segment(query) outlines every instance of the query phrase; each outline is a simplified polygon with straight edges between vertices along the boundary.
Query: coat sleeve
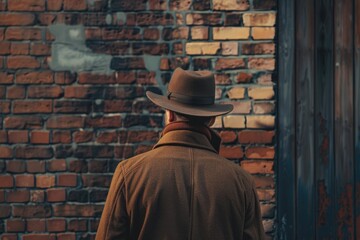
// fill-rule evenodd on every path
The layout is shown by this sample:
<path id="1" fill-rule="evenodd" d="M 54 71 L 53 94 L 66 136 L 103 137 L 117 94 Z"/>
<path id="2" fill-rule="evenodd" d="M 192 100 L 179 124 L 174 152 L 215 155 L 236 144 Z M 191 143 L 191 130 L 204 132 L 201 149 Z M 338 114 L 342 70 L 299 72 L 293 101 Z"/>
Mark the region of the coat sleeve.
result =
<path id="1" fill-rule="evenodd" d="M 96 236 L 96 240 L 122 240 L 129 239 L 129 222 L 127 213 L 126 209 L 126 205 L 124 187 L 125 183 L 124 176 L 121 164 L 119 164 L 114 174 L 109 190 L 104 208 L 102 214 Z"/>
<path id="2" fill-rule="evenodd" d="M 247 199 L 247 204 L 246 217 L 244 229 L 244 234 L 243 239 L 246 240 L 261 240 L 265 239 L 265 235 L 263 226 L 262 221 L 260 206 L 257 194 L 254 185 L 251 191 L 250 190 Z"/>

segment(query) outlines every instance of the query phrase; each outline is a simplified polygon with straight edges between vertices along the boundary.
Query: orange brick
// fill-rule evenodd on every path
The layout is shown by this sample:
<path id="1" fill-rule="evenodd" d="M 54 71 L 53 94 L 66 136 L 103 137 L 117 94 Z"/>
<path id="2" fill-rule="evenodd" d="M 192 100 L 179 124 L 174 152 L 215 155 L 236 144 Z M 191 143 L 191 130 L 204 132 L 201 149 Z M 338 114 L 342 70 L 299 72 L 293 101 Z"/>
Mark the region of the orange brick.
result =
<path id="1" fill-rule="evenodd" d="M 245 26 L 274 26 L 275 24 L 276 18 L 276 14 L 272 12 L 269 12 L 265 13 L 244 13 L 243 16 L 243 21 Z"/>
<path id="2" fill-rule="evenodd" d="M 250 34 L 250 28 L 246 27 L 214 27 L 213 30 L 213 39 L 216 40 L 239 40 L 248 39 Z"/>
<path id="3" fill-rule="evenodd" d="M 248 67 L 249 69 L 264 70 L 269 70 L 271 71 L 275 69 L 275 59 L 273 58 L 250 58 L 248 61 Z"/>
<path id="4" fill-rule="evenodd" d="M 266 99 L 271 99 L 273 98 L 275 94 L 273 88 L 271 87 L 258 87 L 254 88 L 249 88 L 248 90 L 248 94 L 250 98 L 258 100 L 261 99 L 261 100 Z"/>
<path id="5" fill-rule="evenodd" d="M 274 128 L 275 124 L 275 118 L 274 116 L 266 115 L 254 115 L 252 116 L 246 116 L 246 124 L 247 128 Z"/>
<path id="6" fill-rule="evenodd" d="M 186 43 L 186 53 L 190 55 L 215 55 L 218 51 L 220 48 L 220 43 L 218 42 L 192 42 L 190 43 Z"/>
<path id="7" fill-rule="evenodd" d="M 268 143 L 272 143 L 275 135 L 275 133 L 274 131 L 254 130 L 243 130 L 245 131 L 241 131 L 238 135 L 239 142 L 243 144 L 253 144 L 257 143 L 259 144 L 263 143 L 264 144 Z"/>
<path id="8" fill-rule="evenodd" d="M 213 9 L 216 10 L 239 10 L 243 11 L 244 10 L 248 10 L 250 6 L 249 1 L 247 0 L 240 1 L 236 0 L 213 0 Z"/>
<path id="9" fill-rule="evenodd" d="M 245 88 L 241 87 L 234 87 L 230 89 L 227 93 L 227 94 L 230 99 L 243 99 L 245 95 Z"/>
<path id="10" fill-rule="evenodd" d="M 242 148 L 239 146 L 222 146 L 221 145 L 219 154 L 224 157 L 227 158 L 233 159 L 237 159 L 242 158 L 244 154 Z"/>
<path id="11" fill-rule="evenodd" d="M 253 27 L 252 30 L 252 36 L 254 40 L 272 39 L 274 39 L 275 35 L 275 28 L 273 27 Z"/>
<path id="12" fill-rule="evenodd" d="M 224 127 L 227 128 L 245 128 L 245 117 L 240 115 L 228 115 L 224 117 L 223 116 Z"/>
<path id="13" fill-rule="evenodd" d="M 263 161 L 243 160 L 241 163 L 241 167 L 245 170 L 251 174 L 272 174 L 274 173 L 273 168 L 273 161 Z"/>
<path id="14" fill-rule="evenodd" d="M 221 44 L 222 50 L 222 55 L 238 55 L 238 42 L 224 42 Z"/>
<path id="15" fill-rule="evenodd" d="M 273 147 L 250 147 L 246 149 L 246 156 L 247 158 L 256 159 L 274 159 L 275 153 L 275 151 Z"/>
<path id="16" fill-rule="evenodd" d="M 197 26 L 196 27 L 192 27 L 191 30 L 191 38 L 194 40 L 207 40 L 208 38 L 208 29 L 207 27 Z"/>

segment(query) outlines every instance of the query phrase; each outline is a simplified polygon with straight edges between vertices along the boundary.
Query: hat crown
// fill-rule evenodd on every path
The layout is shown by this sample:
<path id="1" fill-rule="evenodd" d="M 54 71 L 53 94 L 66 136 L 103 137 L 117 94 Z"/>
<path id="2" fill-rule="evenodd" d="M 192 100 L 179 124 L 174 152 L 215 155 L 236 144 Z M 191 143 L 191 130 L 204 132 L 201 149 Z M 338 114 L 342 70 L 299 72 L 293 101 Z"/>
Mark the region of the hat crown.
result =
<path id="1" fill-rule="evenodd" d="M 184 96 L 188 96 L 190 98 L 212 98 L 214 102 L 215 94 L 215 81 L 214 76 L 211 72 L 207 71 L 186 71 L 178 67 L 174 72 L 168 86 L 168 93 L 180 94 Z"/>

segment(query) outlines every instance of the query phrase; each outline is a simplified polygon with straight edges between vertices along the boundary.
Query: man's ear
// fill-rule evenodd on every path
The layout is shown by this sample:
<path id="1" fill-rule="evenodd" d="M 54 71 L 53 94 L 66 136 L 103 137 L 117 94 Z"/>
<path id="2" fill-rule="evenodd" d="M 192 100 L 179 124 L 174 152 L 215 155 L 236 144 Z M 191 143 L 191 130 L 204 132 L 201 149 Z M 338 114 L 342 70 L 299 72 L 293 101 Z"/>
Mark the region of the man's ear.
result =
<path id="1" fill-rule="evenodd" d="M 169 123 L 172 122 L 176 121 L 176 116 L 174 112 L 169 110 L 168 111 L 168 119 Z"/>

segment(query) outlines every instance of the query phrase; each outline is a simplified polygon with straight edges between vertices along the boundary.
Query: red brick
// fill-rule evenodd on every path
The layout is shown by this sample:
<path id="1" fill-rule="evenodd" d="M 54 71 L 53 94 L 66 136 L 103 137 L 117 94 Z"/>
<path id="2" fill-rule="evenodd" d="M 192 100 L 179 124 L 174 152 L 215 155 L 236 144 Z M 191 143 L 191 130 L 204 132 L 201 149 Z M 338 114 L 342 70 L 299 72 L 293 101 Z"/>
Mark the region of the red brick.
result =
<path id="1" fill-rule="evenodd" d="M 11 56 L 7 58 L 7 66 L 9 69 L 13 69 L 30 68 L 38 68 L 40 67 L 40 63 L 36 58 L 29 56 Z"/>
<path id="2" fill-rule="evenodd" d="M 10 173 L 21 173 L 25 172 L 26 168 L 26 165 L 24 161 L 20 160 L 11 160 L 6 163 L 7 172 Z"/>
<path id="3" fill-rule="evenodd" d="M 12 158 L 13 154 L 12 148 L 5 146 L 0 146 L 0 159 L 3 158 Z"/>
<path id="4" fill-rule="evenodd" d="M 0 175 L 0 188 L 8 188 L 13 187 L 14 183 L 13 176 L 11 175 Z"/>
<path id="5" fill-rule="evenodd" d="M 48 131 L 32 131 L 31 134 L 31 143 L 34 144 L 48 144 L 50 141 L 50 132 Z"/>
<path id="6" fill-rule="evenodd" d="M 73 11 L 79 11 L 86 10 L 87 8 L 86 0 L 64 0 L 64 10 Z"/>
<path id="7" fill-rule="evenodd" d="M 6 87 L 4 86 L 0 86 L 0 99 L 5 99 L 6 97 Z"/>
<path id="8" fill-rule="evenodd" d="M 0 203 L 6 202 L 5 201 L 5 191 L 4 190 L 0 190 Z"/>
<path id="9" fill-rule="evenodd" d="M 59 128 L 63 129 L 70 128 L 80 128 L 84 127 L 84 117 L 72 116 L 56 116 L 54 117 L 50 117 L 47 121 L 47 128 Z"/>
<path id="10" fill-rule="evenodd" d="M 0 12 L 0 26 L 15 26 L 17 25 L 22 26 L 31 25 L 33 24 L 35 20 L 35 16 L 33 14 L 25 13 L 6 13 L 2 12 L 1 14 Z"/>
<path id="11" fill-rule="evenodd" d="M 47 222 L 47 230 L 50 232 L 64 232 L 66 229 L 66 223 L 65 219 L 48 219 Z"/>
<path id="12" fill-rule="evenodd" d="M 34 175 L 16 175 L 15 178 L 15 183 L 16 187 L 34 187 L 35 183 L 34 179 Z"/>
<path id="13" fill-rule="evenodd" d="M 25 221 L 21 219 L 10 219 L 6 220 L 6 231 L 9 232 L 21 232 L 25 231 Z"/>
<path id="14" fill-rule="evenodd" d="M 31 218 L 42 218 L 49 217 L 51 214 L 51 210 L 50 206 L 40 205 L 17 205 L 13 207 L 13 215 L 14 217 Z"/>
<path id="15" fill-rule="evenodd" d="M 63 89 L 59 86 L 29 86 L 28 91 L 28 97 L 31 98 L 59 98 L 63 96 Z"/>
<path id="16" fill-rule="evenodd" d="M 17 146 L 15 149 L 15 155 L 17 158 L 28 159 L 43 159 L 52 158 L 53 156 L 53 150 L 51 146 L 50 147 L 36 146 Z"/>
<path id="17" fill-rule="evenodd" d="M 49 44 L 41 43 L 32 43 L 30 51 L 31 56 L 32 55 L 39 56 L 43 56 L 50 55 L 51 53 L 51 46 Z"/>
<path id="18" fill-rule="evenodd" d="M 117 142 L 118 138 L 118 134 L 115 132 L 100 132 L 97 137 L 97 142 L 100 143 L 112 143 Z"/>
<path id="19" fill-rule="evenodd" d="M 63 1 L 64 0 L 47 0 L 47 10 L 52 11 L 58 11 L 62 9 Z"/>
<path id="20" fill-rule="evenodd" d="M 275 151 L 273 147 L 250 147 L 246 149 L 246 156 L 247 158 L 258 159 L 273 159 L 275 155 Z"/>
<path id="21" fill-rule="evenodd" d="M 16 83 L 21 84 L 46 84 L 53 83 L 53 73 L 49 71 L 39 72 L 35 72 L 31 71 L 33 72 L 21 72 L 16 75 Z"/>
<path id="22" fill-rule="evenodd" d="M 16 113 L 51 113 L 52 111 L 52 101 L 50 100 L 43 100 L 41 101 L 15 101 L 13 104 L 13 112 Z"/>
<path id="23" fill-rule="evenodd" d="M 53 131 L 52 138 L 52 143 L 71 143 L 71 132 L 69 131 Z"/>
<path id="24" fill-rule="evenodd" d="M 93 138 L 93 132 L 91 131 L 77 131 L 75 132 L 74 132 L 73 136 L 74 142 L 78 143 L 91 142 Z"/>
<path id="25" fill-rule="evenodd" d="M 10 46 L 11 46 L 10 42 L 0 42 L 0 54 L 2 55 L 6 55 L 10 53 Z"/>
<path id="26" fill-rule="evenodd" d="M 18 130 L 14 131 L 8 131 L 8 139 L 9 143 L 27 143 L 28 141 L 28 131 L 24 130 Z"/>
<path id="27" fill-rule="evenodd" d="M 30 193 L 30 201 L 33 202 L 38 202 L 43 203 L 45 200 L 45 194 L 43 190 L 31 190 Z"/>
<path id="28" fill-rule="evenodd" d="M 5 218 L 10 216 L 11 212 L 11 206 L 9 205 L 0 205 L 0 218 Z"/>
<path id="29" fill-rule="evenodd" d="M 8 140 L 7 135 L 7 131 L 3 130 L 0 130 L 0 143 L 7 143 Z"/>
<path id="30" fill-rule="evenodd" d="M 221 13 L 188 13 L 190 14 L 186 14 L 186 24 L 189 25 L 202 25 L 200 26 L 212 25 L 210 26 L 218 25 L 222 24 L 223 21 Z"/>
<path id="31" fill-rule="evenodd" d="M 112 101 L 107 100 L 105 101 L 104 102 L 104 112 L 109 113 L 129 112 L 133 111 L 132 110 L 132 101 L 120 100 L 110 100 Z"/>
<path id="32" fill-rule="evenodd" d="M 10 74 L 6 72 L 0 72 L 0 84 L 12 84 L 14 79 L 14 75 L 12 74 Z M 1 69 L 1 64 L 0 67 Z"/>
<path id="33" fill-rule="evenodd" d="M 68 222 L 68 231 L 75 232 L 83 232 L 87 231 L 87 220 L 83 219 L 73 219 Z"/>
<path id="34" fill-rule="evenodd" d="M 87 175 L 82 175 L 82 177 L 83 185 L 89 187 L 93 187 L 97 186 L 102 187 L 106 187 L 110 186 L 111 178 L 110 176 L 106 175 L 100 175 L 100 176 L 96 174 L 85 174 Z"/>
<path id="35" fill-rule="evenodd" d="M 273 168 L 273 161 L 262 161 L 254 160 L 256 161 L 248 160 L 245 161 L 245 160 L 241 162 L 241 164 L 242 168 L 251 174 L 272 174 L 274 173 Z"/>
<path id="36" fill-rule="evenodd" d="M 45 232 L 46 228 L 45 220 L 43 219 L 30 219 L 26 221 L 27 223 L 27 231 L 30 232 Z"/>
<path id="37" fill-rule="evenodd" d="M 15 234 L 5 233 L 1 235 L 1 240 L 18 240 L 18 234 Z"/>
<path id="38" fill-rule="evenodd" d="M 24 99 L 25 97 L 25 87 L 21 86 L 12 86 L 7 89 L 7 98 L 10 99 Z"/>
<path id="39" fill-rule="evenodd" d="M 11 46 L 10 51 L 11 55 L 25 55 L 29 54 L 29 44 L 27 43 L 12 43 Z"/>
<path id="40" fill-rule="evenodd" d="M 10 40 L 17 40 L 15 41 L 24 40 L 41 40 L 42 38 L 42 29 L 40 28 L 26 27 L 9 27 L 11 28 L 7 28 L 5 32 L 5 39 Z"/>
<path id="41" fill-rule="evenodd" d="M 42 125 L 42 119 L 41 117 L 29 116 L 25 116 L 27 117 L 21 116 L 23 117 L 6 117 L 4 122 L 5 126 L 5 128 L 18 129 L 29 129 L 40 128 Z"/>
<path id="42" fill-rule="evenodd" d="M 264 131 L 258 130 L 260 131 L 253 130 L 255 131 L 247 130 L 243 130 L 245 131 L 241 131 L 238 135 L 239 142 L 243 144 L 248 144 L 261 143 L 265 144 L 268 143 L 272 143 L 275 135 L 275 132 L 273 131 Z"/>
<path id="43" fill-rule="evenodd" d="M 105 116 L 103 117 L 99 117 L 87 118 L 86 121 L 86 126 L 92 128 L 114 128 L 121 127 L 122 125 L 122 121 L 121 116 L 111 116 L 105 117 Z"/>
<path id="44" fill-rule="evenodd" d="M 30 195 L 29 190 L 15 190 L 7 193 L 6 201 L 8 202 L 17 203 L 24 202 L 28 202 L 30 199 Z"/>
<path id="45" fill-rule="evenodd" d="M 220 149 L 220 153 L 219 153 L 222 157 L 234 159 L 238 159 L 243 157 L 244 156 L 243 149 L 239 146 L 221 146 Z"/>
<path id="46" fill-rule="evenodd" d="M 9 113 L 10 113 L 11 106 L 11 102 L 5 101 L 1 101 L 0 104 L 0 113 L 4 114 Z"/>
<path id="47" fill-rule="evenodd" d="M 56 238 L 56 236 L 54 235 L 44 234 L 40 234 L 41 233 L 37 234 L 25 234 L 22 236 L 22 240 L 55 240 Z"/>
<path id="48" fill-rule="evenodd" d="M 109 75 L 111 76 L 105 75 L 83 73 L 79 74 L 79 78 L 78 82 L 81 84 L 117 84 L 115 83 L 124 84 L 131 84 L 135 82 L 136 80 L 135 73 L 133 72 L 126 73 L 122 72 L 118 72 L 114 75 Z"/>
<path id="49" fill-rule="evenodd" d="M 234 69 L 244 68 L 245 67 L 245 63 L 244 59 L 238 58 L 221 58 L 216 61 L 215 69 L 217 70 Z"/>
<path id="50" fill-rule="evenodd" d="M 45 171 L 45 163 L 44 161 L 30 160 L 28 161 L 27 162 L 27 172 L 32 173 L 44 173 Z"/>
<path id="51" fill-rule="evenodd" d="M 47 188 L 55 186 L 55 176 L 53 175 L 37 175 L 36 178 L 36 187 L 39 188 Z"/>
<path id="52" fill-rule="evenodd" d="M 77 204 L 66 204 L 64 205 L 57 205 L 53 207 L 53 210 L 54 216 L 73 217 L 85 217 L 100 216 L 100 215 L 102 211 L 103 207 L 102 205 L 86 204 L 81 205 Z"/>
<path id="53" fill-rule="evenodd" d="M 46 190 L 47 196 L 47 201 L 50 202 L 61 202 L 66 200 L 66 193 L 65 189 L 55 188 L 53 189 L 48 189 Z"/>
<path id="54" fill-rule="evenodd" d="M 16 0 L 8 0 L 8 10 L 15 11 L 44 11 L 45 9 L 45 0 L 20 0 L 22 1 Z"/>
<path id="55" fill-rule="evenodd" d="M 61 233 L 57 234 L 57 240 L 76 240 L 76 234 L 74 233 Z M 92 238 L 96 237 L 93 235 L 89 237 L 94 237 Z"/>
<path id="56" fill-rule="evenodd" d="M 55 82 L 60 85 L 64 85 L 74 83 L 76 79 L 76 74 L 75 74 L 68 72 L 57 72 L 55 75 Z"/>
<path id="57" fill-rule="evenodd" d="M 68 187 L 73 187 L 77 186 L 77 175 L 75 174 L 61 174 L 57 176 L 57 186 Z"/>
<path id="58" fill-rule="evenodd" d="M 90 101 L 79 101 L 62 100 L 58 101 L 54 101 L 54 112 L 57 113 L 75 113 L 73 114 L 80 113 L 90 113 L 92 109 L 92 102 Z"/>
<path id="59" fill-rule="evenodd" d="M 88 99 L 99 98 L 102 96 L 102 92 L 103 92 L 101 88 L 88 87 L 82 86 L 67 86 L 69 87 L 65 87 L 65 98 L 71 98 Z"/>
<path id="60" fill-rule="evenodd" d="M 143 36 L 144 40 L 158 40 L 160 38 L 160 34 L 158 29 L 154 28 L 145 28 L 144 31 Z M 156 0 L 157 2 L 159 1 L 157 0 Z"/>
<path id="61" fill-rule="evenodd" d="M 273 58 L 250 58 L 248 62 L 248 67 L 249 69 L 264 70 L 274 70 L 275 68 L 275 59 Z"/>
<path id="62" fill-rule="evenodd" d="M 51 172 L 57 172 L 66 171 L 67 167 L 66 166 L 66 161 L 63 159 L 56 159 L 54 160 L 50 160 L 47 165 L 47 170 Z"/>

